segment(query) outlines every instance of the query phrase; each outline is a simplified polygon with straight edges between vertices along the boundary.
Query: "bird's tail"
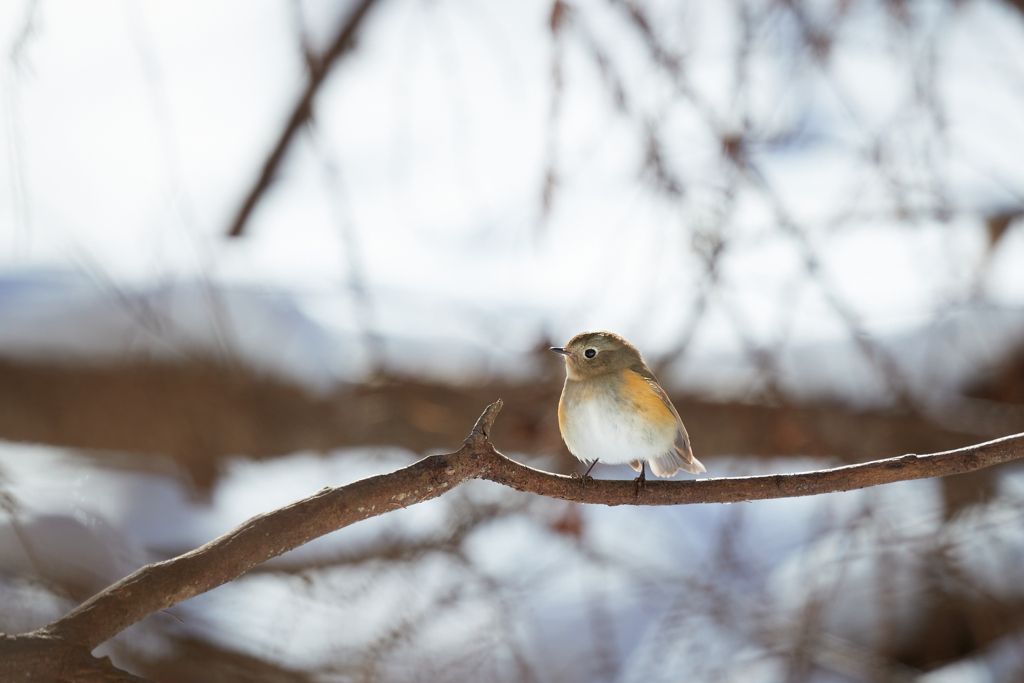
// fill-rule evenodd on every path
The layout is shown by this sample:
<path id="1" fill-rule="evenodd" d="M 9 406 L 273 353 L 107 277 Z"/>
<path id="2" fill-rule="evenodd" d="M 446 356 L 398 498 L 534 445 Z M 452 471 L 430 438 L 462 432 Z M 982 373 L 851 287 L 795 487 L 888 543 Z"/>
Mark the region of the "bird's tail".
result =
<path id="1" fill-rule="evenodd" d="M 653 473 L 660 477 L 672 477 L 681 469 L 696 474 L 707 471 L 702 463 L 694 457 L 687 443 L 686 448 L 682 450 L 677 444 L 672 451 L 649 461 Z"/>

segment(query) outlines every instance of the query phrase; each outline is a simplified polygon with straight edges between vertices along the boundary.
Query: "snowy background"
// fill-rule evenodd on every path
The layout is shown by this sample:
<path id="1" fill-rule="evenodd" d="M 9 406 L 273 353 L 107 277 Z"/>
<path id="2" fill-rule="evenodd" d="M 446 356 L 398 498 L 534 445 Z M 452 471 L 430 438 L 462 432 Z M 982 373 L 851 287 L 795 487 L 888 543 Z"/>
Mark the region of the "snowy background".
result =
<path id="1" fill-rule="evenodd" d="M 562 472 L 572 466 L 550 425 L 562 370 L 541 352 L 587 328 L 613 329 L 637 344 L 673 394 L 710 476 L 796 471 L 850 461 L 860 439 L 881 444 L 871 458 L 932 450 L 1024 431 L 1024 11 L 1010 1 L 473 2 L 466 0 L 377 0 L 359 26 L 353 47 L 332 64 L 312 108 L 238 239 L 226 235 L 322 55 L 353 9 L 346 0 L 174 3 L 25 0 L 0 4 L 5 164 L 0 165 L 0 439 L 0 631 L 35 629 L 138 566 L 197 547 L 253 515 L 335 485 L 404 466 L 432 448 L 454 449 L 471 425 L 449 397 L 465 396 L 477 414 L 502 386 L 508 412 L 534 410 L 536 427 L 507 436 L 512 457 Z M 350 527 L 272 562 L 240 580 L 145 620 L 103 647 L 119 664 L 157 680 L 906 681 L 1013 681 L 1024 675 L 1024 471 L 1009 466 L 962 484 L 928 481 L 800 500 L 660 510 L 582 508 L 473 483 L 436 501 Z M 258 388 L 323 412 L 363 407 L 396 435 L 310 437 L 295 414 L 272 408 L 254 418 L 303 435 L 266 449 L 231 433 L 254 408 L 239 397 Z M 855 429 L 828 444 L 786 437 L 790 408 L 847 421 L 870 418 L 927 438 L 880 441 Z M 218 437 L 161 438 L 156 405 L 205 404 L 227 377 L 238 396 L 201 419 L 229 426 Z M 144 367 L 194 373 L 181 394 L 132 383 Z M 111 382 L 139 412 L 86 405 L 94 382 Z M 770 440 L 730 411 L 740 405 L 781 416 Z M 720 414 L 727 426 L 693 423 L 683 405 Z M 404 421 L 438 429 L 428 440 L 401 437 Z M 420 412 L 400 413 L 393 402 L 416 390 Z M 715 436 L 732 430 L 740 445 L 721 449 Z M 630 470 L 604 468 L 597 476 L 631 478 Z"/>

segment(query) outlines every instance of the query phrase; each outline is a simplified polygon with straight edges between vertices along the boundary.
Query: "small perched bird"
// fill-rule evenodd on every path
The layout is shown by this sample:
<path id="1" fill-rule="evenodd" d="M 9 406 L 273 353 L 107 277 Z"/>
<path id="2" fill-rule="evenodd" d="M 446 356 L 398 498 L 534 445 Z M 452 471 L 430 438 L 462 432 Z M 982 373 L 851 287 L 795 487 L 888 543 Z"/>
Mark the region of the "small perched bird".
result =
<path id="1" fill-rule="evenodd" d="M 558 409 L 560 432 L 570 452 L 582 462 L 592 462 L 583 477 L 587 477 L 595 463 L 615 464 L 628 463 L 639 473 L 638 482 L 646 481 L 645 463 L 649 461 L 653 473 L 660 477 L 671 477 L 682 469 L 692 473 L 705 472 L 705 467 L 694 457 L 686 430 L 675 408 L 636 348 L 620 336 L 605 330 L 578 334 L 564 347 L 551 347 L 552 351 L 565 356 L 567 374 Z"/>

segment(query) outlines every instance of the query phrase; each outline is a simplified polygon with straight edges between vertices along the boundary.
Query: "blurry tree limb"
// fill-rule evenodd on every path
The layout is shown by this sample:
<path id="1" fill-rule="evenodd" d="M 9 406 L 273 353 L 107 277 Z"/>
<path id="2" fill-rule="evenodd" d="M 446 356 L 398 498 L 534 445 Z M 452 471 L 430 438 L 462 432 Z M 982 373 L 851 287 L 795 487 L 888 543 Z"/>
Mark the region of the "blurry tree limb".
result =
<path id="1" fill-rule="evenodd" d="M 1004 0 L 1007 5 L 1011 7 L 1024 14 L 1024 0 Z"/>
<path id="2" fill-rule="evenodd" d="M 217 477 L 219 459 L 239 452 L 260 460 L 308 449 L 322 451 L 368 445 L 399 446 L 415 452 L 440 452 L 464 437 L 464 428 L 496 394 L 508 399 L 497 427 L 506 451 L 563 454 L 553 469 L 566 472 L 576 464 L 561 443 L 555 412 L 562 381 L 485 382 L 457 385 L 397 376 L 369 386 L 343 387 L 326 396 L 312 394 L 299 385 L 247 367 L 198 358 L 188 363 L 130 362 L 108 365 L 78 365 L 0 360 L 0 439 L 82 448 L 99 461 L 128 469 L 167 467 L 155 454 L 165 455 L 186 470 L 197 487 L 207 489 Z M 687 424 L 699 425 L 701 456 L 823 456 L 846 464 L 911 452 L 935 452 L 958 448 L 1006 434 L 1024 431 L 1024 406 L 998 404 L 1023 400 L 1018 365 L 994 371 L 993 381 L 1006 384 L 1007 390 L 978 396 L 988 400 L 968 406 L 961 400 L 938 416 L 851 408 L 837 400 L 763 405 L 672 392 L 671 398 Z M 563 369 L 551 367 L 551 377 Z"/>
<path id="3" fill-rule="evenodd" d="M 150 675 L 156 680 L 172 683 L 185 681 L 195 683 L 215 681 L 219 683 L 241 682 L 256 683 L 318 683 L 328 678 L 323 670 L 311 669 L 293 669 L 270 661 L 269 653 L 251 653 L 233 649 L 229 646 L 192 637 L 176 634 L 169 637 L 174 646 L 170 651 L 158 653 L 154 656 L 133 658 L 133 665 L 146 675 Z"/>
<path id="4" fill-rule="evenodd" d="M 352 46 L 356 35 L 367 13 L 377 0 L 358 0 L 346 20 L 341 24 L 330 47 L 318 59 L 306 57 L 309 65 L 309 80 L 274 148 L 264 163 L 261 173 L 255 184 L 250 190 L 235 217 L 228 233 L 229 238 L 241 236 L 249 218 L 257 204 L 271 184 L 278 168 L 299 130 L 311 118 L 313 101 L 337 60 Z"/>
<path id="5" fill-rule="evenodd" d="M 522 491 L 576 502 L 611 505 L 672 505 L 702 503 L 725 503 L 812 495 L 851 490 L 893 482 L 960 474 L 1024 457 L 1024 433 L 964 448 L 927 455 L 910 455 L 806 473 L 648 483 L 638 491 L 633 481 L 587 480 L 539 471 L 509 459 L 494 448 L 488 436 L 503 402 L 489 404 L 458 452 L 428 456 L 407 467 L 335 488 L 326 488 L 303 500 L 255 517 L 200 548 L 170 560 L 149 565 L 105 589 L 50 625 L 31 633 L 0 638 L 0 680 L 46 681 L 78 672 L 92 659 L 98 672 L 110 663 L 94 659 L 87 653 L 141 619 L 235 579 L 260 564 L 323 535 L 386 512 L 436 498 L 471 479 L 489 480 Z M 126 677 L 114 680 L 142 680 Z"/>
<path id="6" fill-rule="evenodd" d="M 30 683 L 74 682 L 79 683 L 147 683 L 147 680 L 114 667 L 108 657 L 97 658 L 92 656 L 88 648 L 57 638 L 33 633 L 16 636 L 0 636 L 0 681 L 23 681 Z"/>

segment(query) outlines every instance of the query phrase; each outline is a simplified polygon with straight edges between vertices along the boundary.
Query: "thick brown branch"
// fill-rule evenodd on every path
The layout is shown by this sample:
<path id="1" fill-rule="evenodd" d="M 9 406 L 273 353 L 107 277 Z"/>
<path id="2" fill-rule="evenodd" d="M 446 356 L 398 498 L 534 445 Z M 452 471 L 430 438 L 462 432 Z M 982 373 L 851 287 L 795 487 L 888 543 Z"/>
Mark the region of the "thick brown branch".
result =
<path id="1" fill-rule="evenodd" d="M 92 649 L 139 620 L 237 578 L 255 566 L 321 536 L 359 521 L 435 498 L 469 479 L 474 478 L 495 453 L 488 441 L 469 438 L 465 447 L 456 453 L 430 456 L 396 472 L 372 477 L 341 487 L 323 489 L 314 495 L 282 508 L 252 518 L 228 533 L 189 553 L 167 561 L 146 566 L 111 586 L 41 631 L 45 634 L 84 644 Z"/>
<path id="2" fill-rule="evenodd" d="M 320 59 L 313 62 L 309 71 L 309 80 L 273 150 L 264 163 L 260 176 L 246 197 L 236 216 L 228 233 L 229 237 L 240 237 L 252 212 L 264 193 L 269 187 L 280 164 L 291 145 L 296 134 L 312 115 L 312 105 L 315 97 L 335 62 L 352 44 L 355 36 L 368 10 L 375 4 L 376 0 L 360 0 L 339 30 L 332 44 Z"/>
<path id="3" fill-rule="evenodd" d="M 470 479 L 486 479 L 526 492 L 584 503 L 658 505 L 730 502 L 815 495 L 908 480 L 964 473 L 1024 457 L 1024 433 L 968 447 L 929 455 L 910 455 L 831 469 L 794 474 L 649 483 L 638 491 L 633 481 L 587 480 L 548 473 L 514 462 L 494 449 L 488 436 L 501 405 L 500 400 L 484 410 L 462 448 L 454 453 L 430 456 L 393 473 L 375 476 L 341 487 L 325 489 L 291 505 L 254 517 L 230 532 L 193 551 L 168 561 L 146 566 L 91 598 L 74 610 L 41 630 L 9 640 L 0 638 L 0 674 L 30 671 L 9 663 L 33 659 L 25 652 L 45 652 L 51 661 L 84 654 L 139 620 L 239 577 L 257 565 L 323 535 L 362 520 L 437 497 Z"/>

